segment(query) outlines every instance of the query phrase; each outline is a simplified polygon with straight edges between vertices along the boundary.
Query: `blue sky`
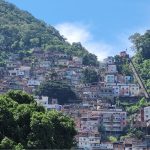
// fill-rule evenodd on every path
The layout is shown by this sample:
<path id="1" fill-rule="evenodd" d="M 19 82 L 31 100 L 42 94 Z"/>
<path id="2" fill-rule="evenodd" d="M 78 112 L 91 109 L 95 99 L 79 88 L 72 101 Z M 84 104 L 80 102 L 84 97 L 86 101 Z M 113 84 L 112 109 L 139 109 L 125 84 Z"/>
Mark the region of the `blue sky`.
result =
<path id="1" fill-rule="evenodd" d="M 49 24 L 57 28 L 60 32 L 62 34 L 67 38 L 69 42 L 80 42 L 91 52 L 96 54 L 100 60 L 108 56 L 117 54 L 122 50 L 128 49 L 128 53 L 132 54 L 131 49 L 131 44 L 128 38 L 131 35 L 136 32 L 143 34 L 145 30 L 150 29 L 150 0 L 6 0 L 16 5 L 20 8 L 29 12 L 34 16 L 39 19 L 44 21 Z"/>

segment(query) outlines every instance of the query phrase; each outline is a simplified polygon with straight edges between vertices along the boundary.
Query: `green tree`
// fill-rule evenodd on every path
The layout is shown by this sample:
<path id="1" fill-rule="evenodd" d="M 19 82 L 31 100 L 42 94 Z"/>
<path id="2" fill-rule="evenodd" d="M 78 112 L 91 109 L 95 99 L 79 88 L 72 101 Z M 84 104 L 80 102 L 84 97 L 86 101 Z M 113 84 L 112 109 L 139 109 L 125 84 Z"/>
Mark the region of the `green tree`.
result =
<path id="1" fill-rule="evenodd" d="M 53 136 L 54 140 L 54 147 L 58 149 L 62 149 L 64 148 L 69 149 L 74 145 L 75 139 L 73 137 L 76 135 L 75 124 L 73 120 L 66 116 L 65 116 L 58 112 L 52 111 L 53 112 L 49 112 L 48 115 L 51 119 L 53 125 L 55 125 L 54 128 L 54 138 Z"/>
<path id="2" fill-rule="evenodd" d="M 94 70 L 96 69 L 86 68 L 83 72 L 84 77 L 83 78 L 84 83 L 91 83 L 98 82 L 99 81 L 99 77 L 97 72 Z"/>
<path id="3" fill-rule="evenodd" d="M 38 112 L 34 112 L 36 113 L 33 113 L 31 120 L 30 127 L 31 127 L 31 131 L 28 137 L 29 141 L 28 142 L 28 147 L 32 149 L 36 149 L 38 147 L 40 149 L 54 148 L 53 147 L 53 137 L 55 133 L 54 129 L 55 123 L 54 125 L 52 124 L 50 116 L 47 115 L 47 113 Z"/>
<path id="4" fill-rule="evenodd" d="M 15 149 L 20 150 L 24 148 L 27 149 L 49 149 L 54 148 L 52 149 L 61 148 L 70 148 L 73 146 L 74 138 L 75 134 L 76 134 L 74 122 L 69 117 L 65 116 L 61 113 L 53 112 L 49 112 L 45 110 L 42 106 L 38 106 L 37 104 L 31 96 L 23 92 L 20 92 L 16 94 L 13 90 L 10 95 L 10 92 L 0 96 L 0 148 L 5 149 Z M 14 97 L 12 93 L 15 93 Z M 31 100 L 28 99 L 31 98 Z"/>
<path id="5" fill-rule="evenodd" d="M 113 136 L 109 136 L 108 139 L 109 141 L 113 143 L 113 142 L 117 142 L 117 138 Z"/>
<path id="6" fill-rule="evenodd" d="M 1 141 L 0 145 L 0 149 L 9 149 L 22 150 L 24 149 L 22 144 L 19 143 L 17 144 L 12 140 L 6 137 Z"/>
<path id="7" fill-rule="evenodd" d="M 70 86 L 69 87 L 66 83 L 59 81 L 47 81 L 45 82 L 44 82 L 41 84 L 36 92 L 36 94 L 40 95 L 40 96 L 44 95 L 42 96 L 48 96 L 50 98 L 57 98 L 59 103 L 61 104 L 68 103 L 71 99 L 71 101 L 75 101 L 76 99 L 76 95 L 73 91 Z"/>
<path id="8" fill-rule="evenodd" d="M 6 137 L 3 139 L 2 140 L 0 144 L 0 149 L 13 149 L 15 146 L 15 142 L 12 140 Z"/>
<path id="9" fill-rule="evenodd" d="M 93 54 L 89 53 L 90 54 L 85 54 L 87 55 L 83 56 L 83 64 L 89 66 L 98 66 L 97 56 Z"/>
<path id="10" fill-rule="evenodd" d="M 26 93 L 22 91 L 17 90 L 15 91 L 10 91 L 7 93 L 8 97 L 9 97 L 20 104 L 25 104 L 23 103 L 28 104 L 34 102 L 33 96 L 29 95 Z"/>
<path id="11" fill-rule="evenodd" d="M 125 58 L 123 58 L 118 55 L 117 55 L 113 58 L 115 58 L 115 62 L 117 66 L 117 69 L 120 74 L 132 76 L 132 72 L 129 65 L 129 59 L 127 55 Z"/>
<path id="12" fill-rule="evenodd" d="M 6 136 L 12 138 L 14 137 L 16 133 L 15 129 L 17 128 L 17 125 L 14 118 L 13 113 L 8 110 L 6 106 L 2 105 L 0 105 L 0 140 L 1 140 Z"/>
<path id="13" fill-rule="evenodd" d="M 138 103 L 139 108 L 140 107 L 144 107 L 149 105 L 146 99 L 143 97 Z"/>
<path id="14" fill-rule="evenodd" d="M 136 33 L 133 35 L 129 37 L 131 38 L 129 38 L 133 44 L 134 49 L 137 53 L 138 51 L 139 56 L 140 56 L 144 59 L 150 59 L 150 50 L 149 52 L 150 46 L 150 30 L 148 30 L 142 35 L 138 34 L 140 33 Z"/>

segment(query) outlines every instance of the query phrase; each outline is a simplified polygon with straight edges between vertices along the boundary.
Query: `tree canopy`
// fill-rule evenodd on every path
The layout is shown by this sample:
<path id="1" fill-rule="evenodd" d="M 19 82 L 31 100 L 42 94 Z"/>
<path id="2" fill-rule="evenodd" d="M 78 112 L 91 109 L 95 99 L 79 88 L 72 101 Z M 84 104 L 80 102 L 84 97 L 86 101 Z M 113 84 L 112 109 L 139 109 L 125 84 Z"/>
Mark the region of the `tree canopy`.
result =
<path id="1" fill-rule="evenodd" d="M 54 111 L 46 111 L 42 106 L 38 106 L 36 102 L 34 101 L 33 101 L 32 97 L 25 93 L 20 91 L 12 91 L 10 92 L 0 96 L 0 149 L 64 149 L 64 148 L 68 149 L 72 147 L 74 143 L 74 137 L 76 134 L 75 125 L 73 121 L 73 120 L 66 116 L 65 116 L 61 113 Z M 14 94 L 16 96 L 13 96 L 13 92 Z M 30 103 L 29 101 L 30 98 Z"/>
<path id="2" fill-rule="evenodd" d="M 128 57 L 125 57 L 123 58 L 118 55 L 117 55 L 113 58 L 115 58 L 115 62 L 117 66 L 117 69 L 118 73 L 122 74 L 123 75 L 127 75 L 132 76 L 132 72 L 130 66 L 129 67 L 129 62 Z"/>
<path id="3" fill-rule="evenodd" d="M 150 59 L 150 49 L 149 51 L 150 47 L 150 30 L 148 30 L 142 35 L 138 33 L 133 34 L 135 35 L 130 36 L 130 38 L 129 38 L 133 44 L 134 49 L 137 53 L 137 54 L 143 58 L 144 59 Z"/>
<path id="4" fill-rule="evenodd" d="M 94 83 L 98 82 L 99 78 L 99 76 L 97 72 L 96 73 L 95 69 L 90 68 L 86 68 L 83 72 L 84 77 L 83 78 L 83 82 L 86 83 Z"/>
<path id="5" fill-rule="evenodd" d="M 89 54 L 84 55 L 83 60 L 83 64 L 89 66 L 98 66 L 97 56 L 96 56 L 93 54 L 89 53 Z"/>
<path id="6" fill-rule="evenodd" d="M 65 83 L 61 81 L 45 81 L 47 82 L 43 82 L 38 88 L 36 92 L 37 95 L 43 96 L 47 96 L 51 99 L 54 98 L 58 99 L 59 104 L 62 104 L 67 103 L 71 101 L 75 101 L 76 99 L 76 95 L 73 91 L 70 86 Z"/>

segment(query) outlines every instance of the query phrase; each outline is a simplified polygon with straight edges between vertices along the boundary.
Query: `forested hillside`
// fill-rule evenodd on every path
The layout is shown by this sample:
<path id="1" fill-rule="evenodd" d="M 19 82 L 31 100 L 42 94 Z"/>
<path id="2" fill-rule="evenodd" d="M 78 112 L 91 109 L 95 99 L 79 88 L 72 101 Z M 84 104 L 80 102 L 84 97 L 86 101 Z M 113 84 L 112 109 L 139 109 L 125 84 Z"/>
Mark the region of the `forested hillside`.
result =
<path id="1" fill-rule="evenodd" d="M 65 41 L 67 40 L 62 36 L 59 33 L 55 28 L 35 18 L 29 13 L 25 11 L 23 11 L 19 9 L 15 6 L 3 0 L 1 0 L 0 3 L 0 42 L 1 58 L 6 57 L 5 52 L 9 53 L 12 52 L 12 53 L 25 50 L 30 50 L 31 48 L 38 47 L 42 48 L 44 50 L 51 50 L 64 52 L 71 55 L 81 56 L 84 58 L 83 61 L 86 65 L 90 65 L 89 64 L 87 60 L 91 60 L 90 63 L 91 65 L 95 65 L 97 60 L 96 56 L 92 54 L 91 54 L 79 43 L 75 43 L 71 44 Z"/>

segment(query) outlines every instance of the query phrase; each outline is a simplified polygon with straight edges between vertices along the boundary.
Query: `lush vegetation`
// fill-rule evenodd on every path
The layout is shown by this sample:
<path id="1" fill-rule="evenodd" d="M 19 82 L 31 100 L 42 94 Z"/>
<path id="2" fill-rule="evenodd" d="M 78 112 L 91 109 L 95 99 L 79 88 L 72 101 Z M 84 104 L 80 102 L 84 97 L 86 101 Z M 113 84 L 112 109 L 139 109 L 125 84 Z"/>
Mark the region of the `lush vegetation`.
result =
<path id="1" fill-rule="evenodd" d="M 61 81 L 45 81 L 47 82 L 43 82 L 39 87 L 36 92 L 36 94 L 41 96 L 44 95 L 42 96 L 47 96 L 51 99 L 54 98 L 58 99 L 59 104 L 62 104 L 74 101 L 76 100 L 76 95 L 71 88 L 71 87 Z"/>
<path id="2" fill-rule="evenodd" d="M 117 142 L 117 138 L 113 136 L 109 136 L 108 139 L 108 141 L 112 142 L 110 143 Z"/>
<path id="3" fill-rule="evenodd" d="M 144 134 L 145 136 L 146 132 L 149 132 L 149 129 L 148 129 L 138 126 L 135 127 L 134 125 L 138 122 L 137 121 L 138 114 L 140 114 L 141 109 L 147 106 L 150 106 L 150 102 L 148 102 L 144 97 L 140 99 L 139 100 L 137 103 L 133 102 L 135 103 L 125 102 L 120 102 L 119 105 L 122 109 L 123 108 L 127 113 L 127 125 L 123 130 L 123 132 L 120 138 L 122 140 L 126 138 L 131 137 L 135 138 L 140 139 L 144 138 Z M 119 99 L 118 101 L 120 101 Z"/>
<path id="4" fill-rule="evenodd" d="M 97 59 L 97 57 L 95 55 L 91 54 L 86 54 L 85 56 L 84 54 L 83 60 L 83 64 L 89 66 L 98 66 L 99 65 Z"/>
<path id="5" fill-rule="evenodd" d="M 0 47 L 1 51 L 9 53 L 15 53 L 20 51 L 24 52 L 31 49 L 31 48 L 38 47 L 43 48 L 41 49 L 46 50 L 64 52 L 71 55 L 81 56 L 84 57 L 83 62 L 86 65 L 96 65 L 97 63 L 97 59 L 95 55 L 89 53 L 81 44 L 82 43 L 73 43 L 72 45 L 68 43 L 64 37 L 60 35 L 58 31 L 53 27 L 35 18 L 29 13 L 28 12 L 19 10 L 18 8 L 11 4 L 2 0 L 0 2 L 0 23 L 1 21 L 0 28 Z M 1 56 L 0 54 L 0 58 L 1 60 Z"/>
<path id="6" fill-rule="evenodd" d="M 133 44 L 133 48 L 135 52 L 135 56 L 133 58 L 134 65 L 135 65 L 137 69 L 139 74 L 143 80 L 150 94 L 150 30 L 148 30 L 142 35 L 138 33 L 136 33 L 129 38 Z"/>
<path id="7" fill-rule="evenodd" d="M 120 138 L 121 142 L 122 141 L 126 138 L 132 138 L 139 139 L 143 139 L 145 135 L 146 131 L 145 132 L 145 128 L 139 127 L 140 128 L 128 126 L 126 128 L 125 126 L 122 136 Z"/>
<path id="8" fill-rule="evenodd" d="M 130 38 L 129 38 L 133 44 L 133 47 L 136 53 L 137 56 L 138 54 L 138 60 L 136 61 L 141 62 L 144 60 L 149 59 L 150 59 L 150 49 L 149 51 L 150 47 L 150 30 L 148 30 L 142 35 L 138 33 L 133 34 L 135 35 L 130 36 Z"/>
<path id="9" fill-rule="evenodd" d="M 86 68 L 83 72 L 83 82 L 86 83 L 94 83 L 98 82 L 99 78 L 98 73 L 94 70 L 96 69 L 90 68 Z"/>
<path id="10" fill-rule="evenodd" d="M 117 55 L 113 58 L 115 58 L 115 62 L 117 66 L 118 73 L 122 74 L 123 75 L 127 75 L 132 76 L 132 72 L 130 68 L 129 63 L 128 57 L 123 57 L 123 58 L 118 55 Z"/>
<path id="11" fill-rule="evenodd" d="M 142 108 L 150 105 L 149 101 L 148 103 L 147 100 L 144 98 L 140 99 L 136 104 L 130 104 L 130 105 L 126 107 L 126 112 L 127 110 L 128 115 L 132 115 L 133 114 L 138 113 L 138 111 Z"/>
<path id="12" fill-rule="evenodd" d="M 0 96 L 0 149 L 56 149 L 68 149 L 72 147 L 74 143 L 74 137 L 76 133 L 75 129 L 75 125 L 73 121 L 68 117 L 63 115 L 63 114 L 53 111 L 46 111 L 42 106 L 38 106 L 36 102 L 34 101 L 33 97 L 23 92 L 19 91 L 12 91 L 10 92 Z"/>

